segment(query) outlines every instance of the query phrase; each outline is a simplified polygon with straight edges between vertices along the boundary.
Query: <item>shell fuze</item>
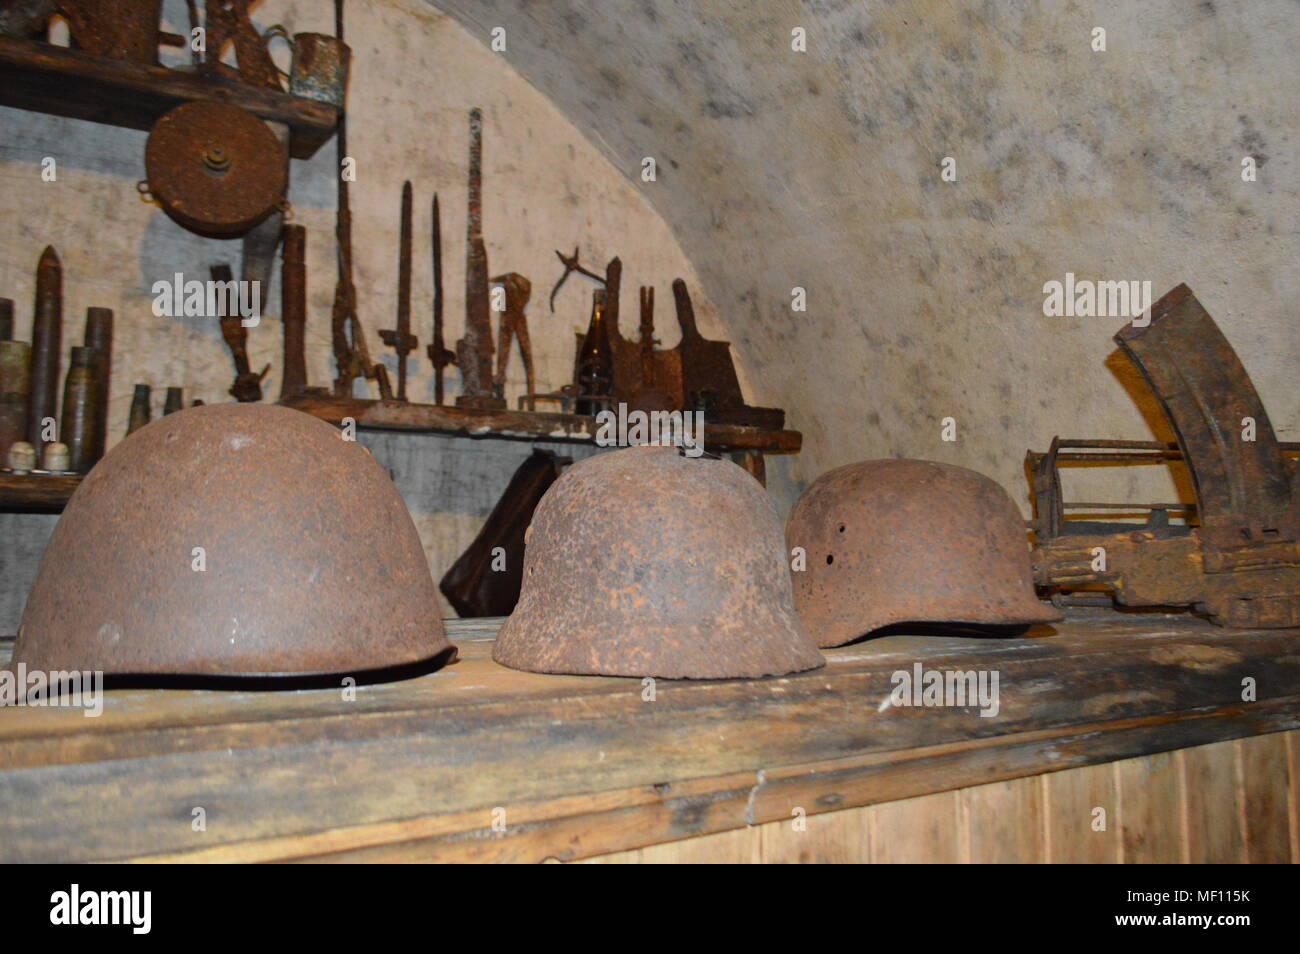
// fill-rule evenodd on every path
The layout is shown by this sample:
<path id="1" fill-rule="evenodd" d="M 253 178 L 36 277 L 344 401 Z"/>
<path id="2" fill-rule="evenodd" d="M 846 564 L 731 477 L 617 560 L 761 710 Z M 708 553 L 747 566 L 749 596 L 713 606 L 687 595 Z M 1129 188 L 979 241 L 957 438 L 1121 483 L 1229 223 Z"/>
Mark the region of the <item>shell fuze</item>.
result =
<path id="1" fill-rule="evenodd" d="M 45 670 L 101 670 L 109 674 L 296 675 L 370 670 L 455 656 L 443 630 L 432 580 L 418 535 L 400 496 L 380 465 L 358 444 L 343 440 L 333 427 L 298 411 L 260 404 L 206 405 L 167 416 L 139 430 L 108 453 L 79 485 L 55 528 L 25 608 L 12 661 Z"/>
<path id="2" fill-rule="evenodd" d="M 892 459 L 859 462 L 828 471 L 807 488 L 791 510 L 786 527 L 787 546 L 805 548 L 806 570 L 792 573 L 796 608 L 805 626 L 820 647 L 839 646 L 885 625 L 908 622 L 1008 625 L 1057 621 L 1061 614 L 1036 598 L 1023 519 L 1008 494 L 991 479 L 963 467 L 921 460 Z"/>
<path id="3" fill-rule="evenodd" d="M 671 447 L 638 446 L 596 455 L 569 468 L 549 489 L 537 507 L 527 534 L 521 599 L 497 636 L 492 658 L 509 667 L 539 672 L 682 678 L 758 677 L 817 668 L 825 662 L 803 629 L 794 610 L 778 512 L 759 484 L 736 464 L 708 457 L 687 458 Z"/>

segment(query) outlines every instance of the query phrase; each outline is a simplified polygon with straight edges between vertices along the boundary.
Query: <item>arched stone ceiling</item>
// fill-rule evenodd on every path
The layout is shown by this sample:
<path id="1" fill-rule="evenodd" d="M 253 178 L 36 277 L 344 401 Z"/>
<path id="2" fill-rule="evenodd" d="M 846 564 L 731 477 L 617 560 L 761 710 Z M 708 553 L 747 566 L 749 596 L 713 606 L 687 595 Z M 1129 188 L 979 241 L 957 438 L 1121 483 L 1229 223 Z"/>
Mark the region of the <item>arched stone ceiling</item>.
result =
<path id="1" fill-rule="evenodd" d="M 650 0 L 439 0 L 436 4 L 488 44 L 493 27 L 505 28 L 507 60 L 563 110 L 632 179 L 653 155 L 660 175 L 641 187 L 690 255 L 749 372 L 754 403 L 780 403 L 805 436 L 805 453 L 778 468 L 774 489 L 785 501 L 817 473 L 850 460 L 897 454 L 958 462 L 996 476 L 1022 503 L 1027 496 L 1021 461 L 1026 447 L 1044 447 L 1052 435 L 1150 438 L 1152 416 L 1110 340 L 1123 319 L 1044 317 L 1043 284 L 1071 272 L 1089 280 L 1149 279 L 1156 297 L 1182 281 L 1191 285 L 1240 353 L 1284 438 L 1300 439 L 1295 152 L 1298 6 L 1290 0 L 1254 0 L 1248 5 L 1184 0 L 997 2 L 654 2 Z M 1110 472 L 1102 488 L 1120 494 L 1149 493 L 1133 474 Z M 1254 155 L 1259 181 L 1243 183 L 1240 162 Z M 791 311 L 792 287 L 807 289 L 807 312 Z M 943 417 L 957 419 L 958 441 L 941 440 Z M 940 180 L 943 157 L 956 159 L 957 181 Z M 790 49 L 794 27 L 806 29 L 807 52 Z M 1091 49 L 1093 28 L 1106 29 L 1106 51 Z"/>

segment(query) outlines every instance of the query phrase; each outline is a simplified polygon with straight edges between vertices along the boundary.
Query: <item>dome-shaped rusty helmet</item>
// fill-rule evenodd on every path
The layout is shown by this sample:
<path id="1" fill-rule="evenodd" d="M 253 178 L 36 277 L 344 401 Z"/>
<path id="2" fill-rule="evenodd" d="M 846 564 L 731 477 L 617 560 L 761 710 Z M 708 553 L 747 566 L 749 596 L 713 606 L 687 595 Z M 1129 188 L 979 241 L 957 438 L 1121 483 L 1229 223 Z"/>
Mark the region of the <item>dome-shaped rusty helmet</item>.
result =
<path id="1" fill-rule="evenodd" d="M 99 461 L 73 494 L 51 537 L 25 608 L 12 660 L 31 669 L 101 671 L 110 674 L 177 674 L 211 676 L 301 675 L 368 670 L 454 657 L 441 622 L 433 581 L 415 527 L 395 487 L 372 456 L 329 425 L 296 410 L 258 404 L 201 406 L 166 416 L 134 433 Z"/>
<path id="2" fill-rule="evenodd" d="M 991 479 L 962 467 L 928 461 L 891 459 L 859 462 L 828 471 L 807 488 L 791 510 L 786 527 L 786 545 L 805 549 L 806 569 L 792 573 L 796 609 L 808 631 L 822 648 L 841 645 L 888 624 L 912 622 L 994 625 L 1028 624 L 1060 620 L 1060 614 L 1036 598 L 1023 519 L 1007 493 Z"/>
<path id="3" fill-rule="evenodd" d="M 816 668 L 825 662 L 799 623 L 793 605 L 778 513 L 758 483 L 734 463 L 707 457 L 689 458 L 670 447 L 636 446 L 585 459 L 567 470 L 541 498 L 527 534 L 522 590 L 518 604 L 497 637 L 492 658 L 509 667 L 539 672 L 680 678 L 758 677 Z"/>

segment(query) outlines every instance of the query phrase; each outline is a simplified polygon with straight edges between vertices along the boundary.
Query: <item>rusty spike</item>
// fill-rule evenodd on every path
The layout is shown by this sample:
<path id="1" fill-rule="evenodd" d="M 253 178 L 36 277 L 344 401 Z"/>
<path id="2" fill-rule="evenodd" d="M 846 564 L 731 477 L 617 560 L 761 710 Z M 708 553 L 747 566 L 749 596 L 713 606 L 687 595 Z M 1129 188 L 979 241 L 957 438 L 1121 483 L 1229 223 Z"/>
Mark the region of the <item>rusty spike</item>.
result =
<path id="1" fill-rule="evenodd" d="M 112 674 L 297 675 L 366 670 L 453 657 L 438 611 L 434 586 L 416 529 L 395 487 L 371 454 L 310 415 L 274 405 L 228 404 L 185 409 L 148 425 L 109 452 L 72 495 L 46 550 L 20 626 L 12 660 L 32 668 L 100 670 Z M 195 571 L 195 547 L 203 547 L 204 571 Z"/>
<path id="2" fill-rule="evenodd" d="M 732 462 L 709 458 L 689 459 L 670 447 L 637 446 L 581 460 L 560 477 L 541 500 L 528 530 L 520 602 L 501 630 L 493 650 L 493 659 L 512 668 L 543 672 L 673 678 L 755 677 L 815 669 L 824 663 L 795 614 L 777 510 L 758 484 Z"/>

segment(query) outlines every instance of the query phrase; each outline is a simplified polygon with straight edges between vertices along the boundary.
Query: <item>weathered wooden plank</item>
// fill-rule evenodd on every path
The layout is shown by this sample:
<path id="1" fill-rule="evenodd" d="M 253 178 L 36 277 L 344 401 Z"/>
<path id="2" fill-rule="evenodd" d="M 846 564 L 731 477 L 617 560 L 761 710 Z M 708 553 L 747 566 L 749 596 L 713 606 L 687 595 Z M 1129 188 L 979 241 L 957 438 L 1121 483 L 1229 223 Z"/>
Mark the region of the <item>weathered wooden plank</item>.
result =
<path id="1" fill-rule="evenodd" d="M 1046 860 L 1053 863 L 1115 863 L 1121 861 L 1123 833 L 1114 767 L 1110 764 L 1097 764 L 1043 776 L 1044 815 L 1046 826 Z"/>
<path id="2" fill-rule="evenodd" d="M 964 861 L 964 851 L 969 839 L 963 826 L 961 796 L 958 791 L 942 792 L 878 804 L 857 811 L 865 813 L 869 821 L 871 861 L 879 863 L 958 863 Z"/>
<path id="3" fill-rule="evenodd" d="M 1244 821 L 1240 769 L 1236 747 L 1220 744 L 1187 748 L 1177 753 L 1183 769 L 1184 801 L 1187 816 L 1186 827 L 1189 861 L 1193 863 L 1240 863 L 1246 861 L 1243 833 Z"/>
<path id="4" fill-rule="evenodd" d="M 192 71 L 111 59 L 65 48 L 0 36 L 0 105 L 37 111 L 147 131 L 166 110 L 190 101 L 222 102 L 237 106 L 264 119 L 287 124 L 291 131 L 290 152 L 294 158 L 309 158 L 333 133 L 339 112 L 328 104 L 228 79 L 215 80 Z"/>
<path id="5" fill-rule="evenodd" d="M 972 863 L 1038 863 L 1046 860 L 1042 778 L 1026 777 L 967 788 L 960 792 L 964 823 L 968 836 L 968 857 Z"/>
<path id="6" fill-rule="evenodd" d="M 1175 752 L 1158 752 L 1140 758 L 1116 762 L 1120 797 L 1120 819 L 1123 836 L 1123 860 L 1127 863 L 1182 863 L 1186 861 L 1185 813 L 1181 765 Z"/>
<path id="7" fill-rule="evenodd" d="M 103 717 L 19 708 L 0 716 L 0 854 L 9 859 L 124 858 L 150 853 L 199 857 L 579 857 L 782 819 L 797 805 L 814 814 L 1300 725 L 1300 680 L 1294 671 L 1296 634 L 1230 634 L 1203 626 L 1135 635 L 1130 628 L 1063 624 L 1051 639 L 943 641 L 893 637 L 834 653 L 826 670 L 784 679 L 706 683 L 661 681 L 655 704 L 642 703 L 639 681 L 513 673 L 489 662 L 482 634 L 461 641 L 467 658 L 452 671 L 368 689 L 346 703 L 338 690 L 246 693 L 141 690 L 111 693 Z M 1003 678 L 1001 713 L 993 720 L 959 709 L 906 710 L 887 705 L 891 670 L 919 658 L 931 666 L 997 667 Z M 1232 690 L 1238 666 L 1264 672 L 1285 696 L 1245 705 Z M 494 832 L 486 815 L 493 807 L 506 808 L 509 831 Z M 207 832 L 191 831 L 192 808 L 208 811 Z"/>
<path id="8" fill-rule="evenodd" d="M 421 433 L 439 433 L 481 438 L 593 443 L 597 432 L 595 418 L 590 416 L 550 412 L 469 409 L 451 406 L 340 397 L 311 393 L 305 393 L 286 398 L 282 403 L 339 426 L 349 417 L 358 427 Z M 704 432 L 705 446 L 714 451 L 747 451 L 776 454 L 798 454 L 802 444 L 802 433 L 791 430 L 773 430 L 739 425 L 706 423 Z"/>
<path id="9" fill-rule="evenodd" d="M 0 473 L 0 511 L 13 512 L 60 512 L 82 480 L 82 475 L 48 475 L 32 474 L 20 475 Z"/>
<path id="10" fill-rule="evenodd" d="M 1288 863 L 1290 854 L 1291 828 L 1289 817 L 1288 790 L 1287 738 L 1280 733 L 1239 739 L 1234 742 L 1241 771 L 1241 785 L 1240 797 L 1244 813 L 1244 836 L 1246 859 L 1249 863 Z"/>

